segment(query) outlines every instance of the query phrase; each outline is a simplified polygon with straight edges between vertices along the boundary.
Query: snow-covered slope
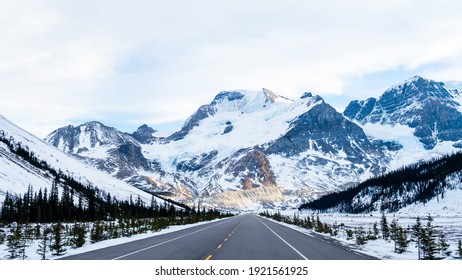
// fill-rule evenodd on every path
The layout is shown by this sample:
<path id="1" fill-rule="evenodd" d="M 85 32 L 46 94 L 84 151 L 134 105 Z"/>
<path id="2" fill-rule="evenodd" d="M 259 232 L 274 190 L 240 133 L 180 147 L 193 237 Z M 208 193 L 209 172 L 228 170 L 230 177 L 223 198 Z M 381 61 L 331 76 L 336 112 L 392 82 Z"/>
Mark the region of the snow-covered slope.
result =
<path id="1" fill-rule="evenodd" d="M 37 159 L 44 162 L 56 171 L 60 171 L 85 185 L 91 185 L 103 192 L 110 193 L 112 197 L 123 200 L 127 199 L 131 196 L 135 197 L 139 196 L 148 204 L 151 200 L 151 195 L 94 168 L 50 145 L 27 132 L 10 122 L 2 116 L 0 116 L 0 135 L 14 145 L 19 145 L 34 154 Z M 53 179 L 47 171 L 34 166 L 12 152 L 9 146 L 0 141 L 0 200 L 3 200 L 6 192 L 14 194 L 21 194 L 27 191 L 28 186 L 31 185 L 34 190 L 51 188 Z"/>
<path id="2" fill-rule="evenodd" d="M 315 210 L 336 211 L 351 213 L 366 213 L 383 211 L 393 213 L 397 212 L 406 214 L 422 212 L 445 213 L 458 213 L 462 211 L 460 199 L 462 195 L 462 152 L 423 162 L 414 164 L 378 177 L 367 180 L 355 187 L 341 192 L 333 193 L 314 201 L 308 203 L 301 207 Z"/>

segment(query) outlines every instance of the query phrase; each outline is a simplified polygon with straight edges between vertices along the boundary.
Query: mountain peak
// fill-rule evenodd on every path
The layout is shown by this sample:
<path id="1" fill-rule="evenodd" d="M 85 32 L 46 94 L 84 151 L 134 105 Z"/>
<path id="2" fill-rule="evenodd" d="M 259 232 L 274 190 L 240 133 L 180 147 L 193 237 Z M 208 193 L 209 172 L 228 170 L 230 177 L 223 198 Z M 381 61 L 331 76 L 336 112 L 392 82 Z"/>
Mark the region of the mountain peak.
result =
<path id="1" fill-rule="evenodd" d="M 158 131 L 150 127 L 146 124 L 142 124 L 136 131 L 131 134 L 134 139 L 141 143 L 146 144 L 150 143 L 155 137 L 153 135 Z"/>
<path id="2" fill-rule="evenodd" d="M 422 100 L 430 97 L 447 99 L 452 97 L 451 96 L 447 89 L 444 88 L 444 83 L 435 81 L 430 79 L 423 78 L 420 76 L 414 76 L 409 79 L 402 82 L 392 87 L 385 91 L 381 98 L 385 96 L 390 93 L 396 97 L 399 95 L 403 96 L 403 98 L 408 98 L 412 96 L 416 96 L 420 97 L 419 100 Z"/>
<path id="3" fill-rule="evenodd" d="M 268 89 L 262 88 L 262 92 L 263 92 L 267 99 L 268 100 L 270 100 L 273 104 L 279 97 L 279 96 L 275 94 L 270 90 Z"/>
<path id="4" fill-rule="evenodd" d="M 70 125 L 57 129 L 45 138 L 45 141 L 62 150 L 69 153 L 78 153 L 79 150 L 91 148 L 105 145 L 116 144 L 121 142 L 132 143 L 137 142 L 127 134 L 123 133 L 112 127 L 106 126 L 100 122 L 96 121 L 90 121 L 76 127 Z"/>
<path id="5" fill-rule="evenodd" d="M 304 92 L 300 98 L 301 99 L 311 98 L 313 95 L 311 92 L 305 92 L 305 94 Z"/>

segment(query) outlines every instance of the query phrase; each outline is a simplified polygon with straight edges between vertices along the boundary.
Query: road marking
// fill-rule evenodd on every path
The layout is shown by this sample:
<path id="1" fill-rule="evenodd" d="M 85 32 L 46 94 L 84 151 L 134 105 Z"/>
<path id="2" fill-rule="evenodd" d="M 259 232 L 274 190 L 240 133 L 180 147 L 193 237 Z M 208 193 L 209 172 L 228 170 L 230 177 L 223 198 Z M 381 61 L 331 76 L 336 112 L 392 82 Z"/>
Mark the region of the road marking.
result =
<path id="1" fill-rule="evenodd" d="M 129 253 L 112 259 L 112 260 L 116 260 L 135 254 L 143 251 L 148 250 L 155 247 L 163 245 L 182 238 L 199 232 L 206 230 L 224 222 L 228 221 L 226 219 L 225 221 L 219 222 L 213 225 L 196 231 L 177 237 L 148 247 Z"/>
<path id="2" fill-rule="evenodd" d="M 218 251 L 216 250 L 219 249 L 222 247 L 222 244 L 219 244 L 216 249 L 214 249 L 208 253 L 210 254 L 204 259 L 207 260 L 211 259 L 213 255 L 211 254 Z M 225 238 L 223 242 L 227 242 L 228 240 L 232 235 L 238 228 L 242 223 L 242 220 L 235 228 L 228 236 L 228 237 Z"/>
<path id="3" fill-rule="evenodd" d="M 265 226 L 275 235 L 280 239 L 292 249 L 302 257 L 303 259 L 308 260 L 308 258 L 306 257 L 300 252 L 285 240 L 271 229 L 269 226 L 264 223 L 259 219 L 257 217 L 257 220 Z"/>

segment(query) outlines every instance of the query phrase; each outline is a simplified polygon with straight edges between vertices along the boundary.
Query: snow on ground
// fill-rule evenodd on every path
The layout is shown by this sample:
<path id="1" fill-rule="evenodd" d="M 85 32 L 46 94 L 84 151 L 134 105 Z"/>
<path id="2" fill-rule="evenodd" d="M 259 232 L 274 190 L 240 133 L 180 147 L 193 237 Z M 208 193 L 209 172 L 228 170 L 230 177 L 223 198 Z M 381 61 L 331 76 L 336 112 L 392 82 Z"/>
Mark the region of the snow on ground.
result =
<path id="1" fill-rule="evenodd" d="M 123 237 L 114 239 L 106 240 L 91 244 L 87 233 L 87 239 L 85 245 L 79 248 L 74 249 L 66 246 L 67 252 L 65 255 L 57 257 L 58 256 L 52 256 L 49 252 L 47 258 L 48 259 L 56 259 L 64 257 L 87 252 L 112 246 L 134 241 L 151 237 L 165 234 L 185 229 L 203 224 L 206 224 L 218 221 L 216 220 L 211 221 L 207 221 L 191 224 L 170 226 L 165 229 L 155 232 L 134 235 L 130 237 Z M 26 249 L 27 260 L 40 260 L 41 258 L 37 253 L 38 246 L 40 241 L 35 239 Z M 6 259 L 7 251 L 6 240 L 5 243 L 0 245 L 0 260 Z M 0 230 L 8 231 L 8 229 L 4 228 L 0 228 Z M 219 220 L 230 219 L 228 218 L 224 218 Z"/>
<path id="2" fill-rule="evenodd" d="M 333 237 L 328 234 L 319 233 L 293 225 L 277 222 L 313 237 L 335 240 L 350 249 L 354 251 L 366 254 L 381 259 L 406 260 L 417 260 L 417 249 L 412 241 L 404 254 L 399 254 L 394 252 L 394 242 L 381 239 L 367 241 L 365 245 L 356 245 L 355 238 L 348 240 L 346 235 L 343 231 L 339 231 L 339 236 Z M 449 214 L 445 215 L 431 215 L 434 219 L 433 224 L 437 233 L 444 232 L 446 238 L 450 245 L 449 249 L 453 254 L 446 259 L 452 259 L 457 256 L 456 252 L 458 240 L 462 240 L 462 215 L 454 214 Z M 335 224 L 339 225 L 344 224 L 346 228 L 354 229 L 362 226 L 366 231 L 372 228 L 375 221 L 380 226 L 381 213 L 375 213 L 363 215 L 331 213 L 329 214 L 319 214 L 320 221 L 331 225 Z M 420 216 L 422 224 L 425 227 L 427 214 L 428 213 L 422 212 L 418 215 L 414 214 L 386 214 L 389 225 L 394 218 L 402 228 L 407 228 L 415 224 L 417 216 Z M 311 217 L 316 217 L 316 213 L 306 211 L 298 212 L 287 210 L 280 213 L 286 216 L 293 217 L 294 213 L 299 214 L 300 218 Z"/>

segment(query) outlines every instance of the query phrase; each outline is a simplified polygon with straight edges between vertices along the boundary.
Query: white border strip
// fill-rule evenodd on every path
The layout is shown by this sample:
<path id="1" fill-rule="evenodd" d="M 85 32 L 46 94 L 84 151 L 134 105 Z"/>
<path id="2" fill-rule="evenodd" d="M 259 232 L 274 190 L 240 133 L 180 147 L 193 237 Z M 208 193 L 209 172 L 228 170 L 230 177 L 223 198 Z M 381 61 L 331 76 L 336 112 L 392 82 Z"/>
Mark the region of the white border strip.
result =
<path id="1" fill-rule="evenodd" d="M 280 239 L 292 249 L 297 253 L 305 260 L 310 260 L 300 252 L 285 240 L 271 229 L 269 226 L 264 223 L 259 219 L 257 217 L 257 220 L 265 226 L 275 235 Z"/>
<path id="2" fill-rule="evenodd" d="M 155 247 L 163 245 L 182 238 L 199 232 L 206 230 L 224 222 L 226 222 L 227 221 L 223 221 L 219 222 L 214 224 L 214 225 L 195 231 L 169 240 L 150 246 L 133 252 L 120 256 L 116 258 L 110 259 L 113 260 L 118 260 L 131 255 L 136 254 L 143 251 L 148 250 Z"/>

